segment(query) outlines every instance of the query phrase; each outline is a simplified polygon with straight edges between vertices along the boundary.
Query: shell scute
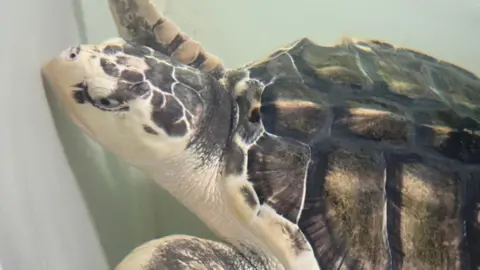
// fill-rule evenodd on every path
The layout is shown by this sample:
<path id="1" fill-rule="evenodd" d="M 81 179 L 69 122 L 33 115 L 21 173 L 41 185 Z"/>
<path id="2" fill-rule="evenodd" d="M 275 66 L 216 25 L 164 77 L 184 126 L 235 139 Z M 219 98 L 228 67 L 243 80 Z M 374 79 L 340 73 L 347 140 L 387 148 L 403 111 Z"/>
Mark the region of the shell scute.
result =
<path id="1" fill-rule="evenodd" d="M 430 146 L 443 156 L 465 163 L 472 164 L 480 164 L 480 132 L 462 131 L 454 130 L 447 128 L 434 127 L 430 129 L 429 134 L 431 139 Z"/>
<path id="2" fill-rule="evenodd" d="M 360 107 L 346 110 L 343 107 L 336 110 L 334 122 L 332 128 L 332 135 L 346 136 L 353 135 L 369 140 L 385 142 L 395 145 L 408 145 L 409 129 L 409 125 L 407 121 L 398 116 L 387 111 L 374 110 Z"/>
<path id="3" fill-rule="evenodd" d="M 326 95 L 316 91 L 312 91 L 302 84 L 295 82 L 277 82 L 271 87 L 267 86 L 263 92 L 262 103 L 260 110 L 263 124 L 267 132 L 281 136 L 292 137 L 307 144 L 322 127 L 326 127 L 325 123 L 328 123 L 329 111 L 329 107 L 323 104 L 326 99 Z"/>
<path id="4" fill-rule="evenodd" d="M 385 201 L 384 196 L 385 174 L 384 170 L 385 166 L 381 153 L 372 152 L 355 152 L 347 150 L 336 149 L 327 153 L 316 152 L 315 159 L 326 158 L 323 179 L 323 199 L 316 201 L 323 209 L 316 214 L 304 215 L 303 220 L 314 219 L 320 220 L 318 226 L 323 223 L 324 230 L 330 230 L 330 233 L 326 233 L 321 237 L 312 236 L 316 244 L 324 246 L 319 251 L 320 257 L 327 252 L 325 248 L 333 250 L 333 258 L 319 262 L 328 269 L 339 267 L 343 264 L 352 267 L 356 264 L 355 260 L 369 268 L 387 266 L 388 256 L 383 230 L 372 230 L 372 228 L 383 228 L 383 216 Z M 313 228 L 305 224 L 306 230 L 313 230 Z M 312 202 L 316 200 L 311 198 Z"/>
<path id="5" fill-rule="evenodd" d="M 248 151 L 248 163 L 247 168 L 249 180 L 253 185 L 261 204 L 266 203 L 293 223 L 297 223 L 303 204 L 305 189 L 305 179 L 308 171 L 308 167 L 310 159 L 310 150 L 307 146 L 292 140 L 282 138 L 272 137 L 267 135 L 260 138 Z M 277 159 L 280 155 L 283 159 Z"/>

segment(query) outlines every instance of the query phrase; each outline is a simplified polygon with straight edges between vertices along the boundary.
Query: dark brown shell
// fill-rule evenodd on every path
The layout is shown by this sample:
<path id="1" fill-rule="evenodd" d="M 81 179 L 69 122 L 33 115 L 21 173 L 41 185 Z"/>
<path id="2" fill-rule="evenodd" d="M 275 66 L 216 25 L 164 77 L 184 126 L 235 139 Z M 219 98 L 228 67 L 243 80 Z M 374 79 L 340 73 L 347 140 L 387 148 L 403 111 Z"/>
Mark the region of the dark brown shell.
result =
<path id="1" fill-rule="evenodd" d="M 480 265 L 480 79 L 474 74 L 454 65 L 408 49 L 396 48 L 384 42 L 346 40 L 341 44 L 331 47 L 318 46 L 307 39 L 303 39 L 289 47 L 279 50 L 266 59 L 246 66 L 251 77 L 266 84 L 261 100 L 260 115 L 267 134 L 254 144 L 248 154 L 248 173 L 262 204 L 266 202 L 291 221 L 298 224 L 314 249 L 321 269 L 478 269 Z"/>

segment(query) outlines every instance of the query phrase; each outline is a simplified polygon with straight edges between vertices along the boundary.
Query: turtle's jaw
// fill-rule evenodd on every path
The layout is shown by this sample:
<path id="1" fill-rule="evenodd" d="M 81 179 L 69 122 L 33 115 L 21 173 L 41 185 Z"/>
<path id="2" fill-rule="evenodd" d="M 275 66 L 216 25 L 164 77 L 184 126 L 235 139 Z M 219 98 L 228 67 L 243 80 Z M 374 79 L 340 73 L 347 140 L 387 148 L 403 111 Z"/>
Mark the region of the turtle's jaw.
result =
<path id="1" fill-rule="evenodd" d="M 73 96 L 68 94 L 74 89 L 68 83 L 75 80 L 72 76 L 70 69 L 65 70 L 63 63 L 64 56 L 68 51 L 73 50 L 70 48 L 62 52 L 63 53 L 58 57 L 52 59 L 41 68 L 42 76 L 47 85 L 47 91 L 53 91 L 55 96 L 59 99 L 66 110 L 70 118 L 74 123 L 87 132 L 88 131 L 85 126 L 75 114 L 72 110 L 72 106 L 74 106 L 72 98 Z M 64 71 L 67 71 L 66 75 Z"/>
<path id="2" fill-rule="evenodd" d="M 89 57 L 86 53 L 82 52 L 81 46 L 75 46 L 62 51 L 58 56 L 52 59 L 42 67 L 42 75 L 43 77 L 50 87 L 61 100 L 65 104 L 72 105 L 72 103 L 81 103 L 85 102 L 75 98 L 74 93 L 75 89 L 77 85 L 85 81 L 85 79 L 88 75 L 87 70 L 91 66 Z"/>
<path id="3" fill-rule="evenodd" d="M 89 128 L 89 120 L 95 112 L 90 106 L 85 87 L 87 78 L 95 76 L 94 72 L 96 71 L 94 60 L 97 53 L 94 45 L 83 45 L 79 46 L 72 46 L 60 52 L 58 56 L 52 59 L 42 67 L 41 72 L 43 78 L 47 86 L 47 91 L 52 91 L 62 104 L 66 112 L 72 121 L 91 137 L 95 138 L 93 132 L 92 128 Z"/>

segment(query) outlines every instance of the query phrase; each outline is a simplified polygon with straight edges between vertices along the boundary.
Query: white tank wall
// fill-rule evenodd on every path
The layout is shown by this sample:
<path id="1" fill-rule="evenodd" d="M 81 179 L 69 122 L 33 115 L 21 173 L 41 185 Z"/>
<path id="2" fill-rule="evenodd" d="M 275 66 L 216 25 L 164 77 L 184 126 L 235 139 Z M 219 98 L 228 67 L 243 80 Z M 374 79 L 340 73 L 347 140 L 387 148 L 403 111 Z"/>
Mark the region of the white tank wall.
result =
<path id="1" fill-rule="evenodd" d="M 0 82 L 3 87 L 0 91 L 0 124 L 4 127 L 0 133 L 0 265 L 4 270 L 109 269 L 136 245 L 155 237 L 173 233 L 185 233 L 210 237 L 207 229 L 164 191 L 155 187 L 137 171 L 127 166 L 84 137 L 75 126 L 71 124 L 53 99 L 52 105 L 56 123 L 64 149 L 58 139 L 38 73 L 40 64 L 63 48 L 79 41 L 98 42 L 117 35 L 105 0 L 62 1 L 58 0 L 7 1 L 0 10 L 4 30 L 0 50 Z M 327 44 L 337 42 L 342 35 L 383 39 L 399 45 L 412 47 L 457 63 L 480 73 L 480 36 L 474 34 L 480 24 L 480 6 L 473 0 L 437 0 L 434 4 L 408 0 L 383 1 L 379 0 L 357 1 L 238 1 L 154 0 L 160 8 L 194 38 L 201 41 L 211 51 L 221 56 L 228 66 L 234 67 L 262 57 L 277 47 L 306 35 L 318 43 Z M 69 6 L 73 1 L 77 7 Z"/>
<path id="2" fill-rule="evenodd" d="M 79 42 L 71 1 L 55 0 L 2 1 L 0 16 L 2 24 L 0 48 L 0 181 L 0 266 L 5 270 L 63 270 L 108 269 L 105 256 L 96 235 L 92 221 L 72 173 L 69 168 L 54 126 L 42 85 L 39 70 L 41 64 L 62 48 Z"/>

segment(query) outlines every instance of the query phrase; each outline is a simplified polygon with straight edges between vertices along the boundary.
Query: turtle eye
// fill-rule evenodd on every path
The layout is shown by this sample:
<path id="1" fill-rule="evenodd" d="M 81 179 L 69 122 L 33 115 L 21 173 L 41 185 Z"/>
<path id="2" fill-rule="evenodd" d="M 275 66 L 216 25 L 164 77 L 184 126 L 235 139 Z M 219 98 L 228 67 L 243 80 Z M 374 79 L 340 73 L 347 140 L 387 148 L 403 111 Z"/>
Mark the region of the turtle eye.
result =
<path id="1" fill-rule="evenodd" d="M 119 106 L 123 103 L 118 100 L 113 98 L 102 98 L 98 100 L 97 99 L 96 104 L 97 106 L 109 108 L 114 108 Z"/>

